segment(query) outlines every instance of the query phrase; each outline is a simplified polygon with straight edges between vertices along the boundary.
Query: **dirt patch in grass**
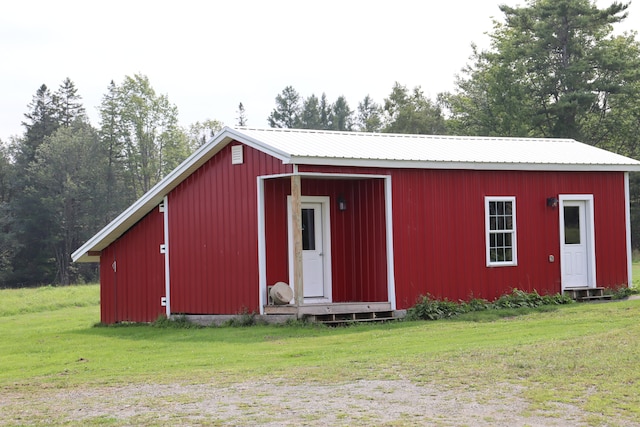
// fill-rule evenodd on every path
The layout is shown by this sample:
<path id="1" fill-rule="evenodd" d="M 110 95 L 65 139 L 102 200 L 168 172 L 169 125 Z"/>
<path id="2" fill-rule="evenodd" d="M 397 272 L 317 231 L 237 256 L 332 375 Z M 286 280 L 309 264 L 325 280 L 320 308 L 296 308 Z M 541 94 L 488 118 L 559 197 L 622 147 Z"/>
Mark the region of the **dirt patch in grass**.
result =
<path id="1" fill-rule="evenodd" d="M 211 384 L 153 384 L 98 388 L 83 388 L 67 390 L 53 389 L 24 393 L 5 389 L 0 397 L 0 425 L 44 424 L 51 425 L 200 425 L 321 426 L 332 425 L 403 426 L 408 425 L 461 426 L 590 426 L 589 417 L 575 406 L 551 402 L 544 411 L 532 410 L 520 394 L 520 390 L 510 385 L 498 385 L 492 390 L 442 390 L 428 384 L 419 384 L 406 380 L 366 380 L 332 386 L 309 383 L 300 385 L 292 385 L 279 381 L 273 382 L 246 382 L 222 386 Z M 627 425 L 624 420 L 609 420 L 608 425 Z"/>

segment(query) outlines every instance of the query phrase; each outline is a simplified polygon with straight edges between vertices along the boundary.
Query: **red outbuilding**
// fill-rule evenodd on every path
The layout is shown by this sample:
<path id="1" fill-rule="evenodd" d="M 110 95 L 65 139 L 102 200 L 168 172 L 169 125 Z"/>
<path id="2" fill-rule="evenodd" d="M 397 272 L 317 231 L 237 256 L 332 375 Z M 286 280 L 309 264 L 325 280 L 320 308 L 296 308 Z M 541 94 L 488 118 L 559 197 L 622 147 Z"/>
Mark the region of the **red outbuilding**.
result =
<path id="1" fill-rule="evenodd" d="M 232 315 L 244 312 L 308 314 L 339 313 L 342 306 L 347 312 L 407 310 L 422 294 L 453 300 L 479 298 L 491 300 L 515 288 L 553 294 L 570 289 L 626 286 L 631 280 L 631 257 L 628 171 L 640 171 L 638 161 L 568 139 L 532 139 L 382 134 L 280 129 L 224 129 L 73 254 L 74 262 L 100 262 L 101 322 L 153 321 L 161 315 Z M 293 296 L 287 305 L 273 306 L 268 289 L 280 281 L 289 285 Z"/>

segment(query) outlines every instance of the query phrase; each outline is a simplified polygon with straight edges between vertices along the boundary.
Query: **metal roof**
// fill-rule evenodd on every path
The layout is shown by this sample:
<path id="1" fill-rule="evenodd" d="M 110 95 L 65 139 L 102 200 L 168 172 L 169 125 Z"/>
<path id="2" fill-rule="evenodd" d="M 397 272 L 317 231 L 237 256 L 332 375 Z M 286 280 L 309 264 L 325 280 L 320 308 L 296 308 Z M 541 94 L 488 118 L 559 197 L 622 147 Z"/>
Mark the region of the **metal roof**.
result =
<path id="1" fill-rule="evenodd" d="M 239 128 L 236 132 L 255 141 L 259 147 L 267 147 L 281 154 L 280 158 L 287 163 L 365 166 L 474 169 L 611 170 L 625 171 L 640 170 L 640 162 L 620 155 L 569 139 L 474 137 L 391 134 L 279 129 L 249 129 Z"/>
<path id="2" fill-rule="evenodd" d="M 295 164 L 362 166 L 393 168 L 418 168 L 508 170 L 605 171 L 640 171 L 640 162 L 635 160 L 569 139 L 505 138 L 385 134 L 307 130 L 231 128 L 225 127 L 138 200 L 72 254 L 73 261 L 90 262 L 100 260 L 93 252 L 103 250 L 160 203 L 167 194 L 230 142 L 236 140 L 273 156 L 286 163 Z"/>

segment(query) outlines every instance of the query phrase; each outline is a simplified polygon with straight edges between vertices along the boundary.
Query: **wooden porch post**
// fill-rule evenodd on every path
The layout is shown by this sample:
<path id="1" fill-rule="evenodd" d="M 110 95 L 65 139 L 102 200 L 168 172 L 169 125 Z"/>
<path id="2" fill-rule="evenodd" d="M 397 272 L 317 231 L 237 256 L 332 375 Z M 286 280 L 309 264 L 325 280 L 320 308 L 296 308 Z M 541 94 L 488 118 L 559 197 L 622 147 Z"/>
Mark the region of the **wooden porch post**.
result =
<path id="1" fill-rule="evenodd" d="M 294 250 L 293 270 L 294 274 L 294 285 L 295 303 L 298 307 L 302 306 L 304 302 L 303 285 L 302 238 L 301 198 L 301 182 L 300 175 L 295 174 L 291 176 L 291 181 L 292 225 L 293 232 Z"/>

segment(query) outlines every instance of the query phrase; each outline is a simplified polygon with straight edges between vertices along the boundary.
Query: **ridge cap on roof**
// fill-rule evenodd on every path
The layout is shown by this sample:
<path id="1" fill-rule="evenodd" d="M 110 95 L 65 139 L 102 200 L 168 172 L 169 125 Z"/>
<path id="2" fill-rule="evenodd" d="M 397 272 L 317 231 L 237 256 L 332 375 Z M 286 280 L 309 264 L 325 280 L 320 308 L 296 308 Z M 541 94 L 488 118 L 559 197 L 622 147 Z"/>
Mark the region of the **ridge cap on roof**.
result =
<path id="1" fill-rule="evenodd" d="M 509 136 L 505 137 L 495 136 L 467 135 L 449 135 L 427 134 L 385 133 L 387 132 L 365 132 L 359 131 L 308 129 L 286 128 L 251 127 L 228 127 L 239 132 L 245 131 L 252 132 L 288 133 L 328 135 L 338 135 L 353 136 L 397 138 L 410 139 L 438 139 L 461 140 L 504 141 L 545 141 L 556 142 L 561 141 L 575 143 L 581 142 L 571 138 L 535 137 L 517 137 Z"/>

